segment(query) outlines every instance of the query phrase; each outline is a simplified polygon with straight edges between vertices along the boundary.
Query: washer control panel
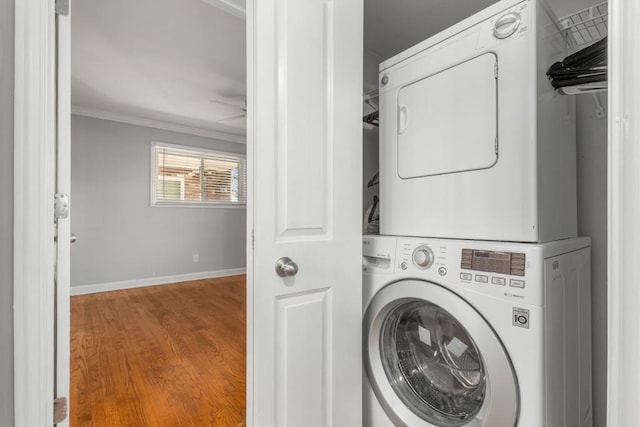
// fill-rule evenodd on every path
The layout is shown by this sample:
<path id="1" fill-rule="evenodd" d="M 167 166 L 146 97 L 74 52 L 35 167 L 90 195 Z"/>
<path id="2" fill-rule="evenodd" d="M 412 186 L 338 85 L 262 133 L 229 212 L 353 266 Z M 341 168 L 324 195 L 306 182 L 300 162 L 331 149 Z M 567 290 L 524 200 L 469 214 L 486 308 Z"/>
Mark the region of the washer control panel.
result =
<path id="1" fill-rule="evenodd" d="M 459 286 L 500 298 L 526 303 L 543 304 L 542 276 L 541 251 L 540 246 L 495 242 L 485 242 L 437 239 L 407 238 L 396 238 L 395 255 L 391 260 L 390 269 L 398 273 L 403 273 L 410 277 L 418 277 L 439 283 L 443 280 L 453 286 Z M 381 236 L 380 240 L 393 240 L 393 238 Z M 382 245 L 378 245 L 379 252 Z"/>
<path id="2" fill-rule="evenodd" d="M 463 248 L 461 252 L 461 268 L 465 270 L 469 270 L 510 275 L 524 276 L 525 272 L 526 258 L 526 253 L 502 252 L 483 250 L 478 250 Z"/>

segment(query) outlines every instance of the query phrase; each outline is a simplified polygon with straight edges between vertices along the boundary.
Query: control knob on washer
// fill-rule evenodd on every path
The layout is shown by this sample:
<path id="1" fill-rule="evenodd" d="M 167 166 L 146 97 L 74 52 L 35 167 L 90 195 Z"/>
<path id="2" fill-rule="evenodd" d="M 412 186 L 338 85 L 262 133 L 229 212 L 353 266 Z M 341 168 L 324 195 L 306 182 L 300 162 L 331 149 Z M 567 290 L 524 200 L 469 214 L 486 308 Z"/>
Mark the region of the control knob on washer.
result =
<path id="1" fill-rule="evenodd" d="M 413 263 L 420 269 L 428 269 L 433 263 L 434 258 L 432 250 L 426 246 L 419 246 L 413 251 L 412 258 Z"/>

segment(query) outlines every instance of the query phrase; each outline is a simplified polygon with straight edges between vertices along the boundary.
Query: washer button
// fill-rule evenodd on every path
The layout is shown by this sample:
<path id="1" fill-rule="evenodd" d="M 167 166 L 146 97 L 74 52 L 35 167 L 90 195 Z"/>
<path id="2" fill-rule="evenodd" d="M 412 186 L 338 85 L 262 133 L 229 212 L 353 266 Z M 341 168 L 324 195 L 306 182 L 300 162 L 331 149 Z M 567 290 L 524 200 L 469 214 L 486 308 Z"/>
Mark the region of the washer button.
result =
<path id="1" fill-rule="evenodd" d="M 460 273 L 460 279 L 463 280 L 468 280 L 468 281 L 472 280 L 472 274 L 468 273 Z"/>
<path id="2" fill-rule="evenodd" d="M 491 282 L 493 284 L 502 286 L 506 285 L 506 280 L 505 278 L 497 277 L 492 277 Z"/>
<path id="3" fill-rule="evenodd" d="M 513 309 L 513 314 L 512 325 L 523 328 L 529 328 L 529 310 L 521 308 L 515 307 Z"/>
<path id="4" fill-rule="evenodd" d="M 525 281 L 523 280 L 512 279 L 511 278 L 509 287 L 525 288 Z"/>
<path id="5" fill-rule="evenodd" d="M 402 270 L 406 270 L 408 267 L 408 266 L 407 262 L 402 262 L 400 266 Z"/>
<path id="6" fill-rule="evenodd" d="M 445 276 L 447 273 L 447 269 L 444 267 L 439 267 L 438 272 L 441 276 Z"/>
<path id="7" fill-rule="evenodd" d="M 481 283 L 488 283 L 488 276 L 482 275 L 476 275 L 475 277 L 475 281 Z"/>

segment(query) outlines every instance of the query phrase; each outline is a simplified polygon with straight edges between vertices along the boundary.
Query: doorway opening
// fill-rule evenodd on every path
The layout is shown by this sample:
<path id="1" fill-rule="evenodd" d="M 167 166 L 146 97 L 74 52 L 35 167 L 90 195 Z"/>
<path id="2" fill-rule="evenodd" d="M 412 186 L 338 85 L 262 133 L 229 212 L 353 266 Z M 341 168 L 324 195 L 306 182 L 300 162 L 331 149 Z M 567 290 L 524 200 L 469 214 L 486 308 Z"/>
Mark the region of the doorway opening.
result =
<path id="1" fill-rule="evenodd" d="M 71 15 L 71 186 L 73 205 L 70 229 L 78 238 L 71 246 L 71 345 L 70 425 L 176 425 L 185 423 L 239 426 L 245 424 L 246 290 L 246 20 L 206 0 L 124 1 L 73 1 Z"/>

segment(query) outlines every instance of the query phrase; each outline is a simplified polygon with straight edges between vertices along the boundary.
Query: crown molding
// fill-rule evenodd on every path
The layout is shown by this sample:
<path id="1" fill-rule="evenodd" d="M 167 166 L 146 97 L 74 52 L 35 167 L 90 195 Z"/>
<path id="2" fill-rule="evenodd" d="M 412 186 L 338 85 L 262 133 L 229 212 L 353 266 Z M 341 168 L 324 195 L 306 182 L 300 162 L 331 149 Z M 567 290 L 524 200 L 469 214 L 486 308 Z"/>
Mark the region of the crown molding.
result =
<path id="1" fill-rule="evenodd" d="M 208 138 L 242 144 L 246 144 L 246 137 L 238 135 L 207 129 L 177 124 L 169 122 L 158 120 L 144 118 L 94 109 L 77 106 L 72 106 L 71 113 L 74 115 L 94 118 L 147 127 Z"/>

